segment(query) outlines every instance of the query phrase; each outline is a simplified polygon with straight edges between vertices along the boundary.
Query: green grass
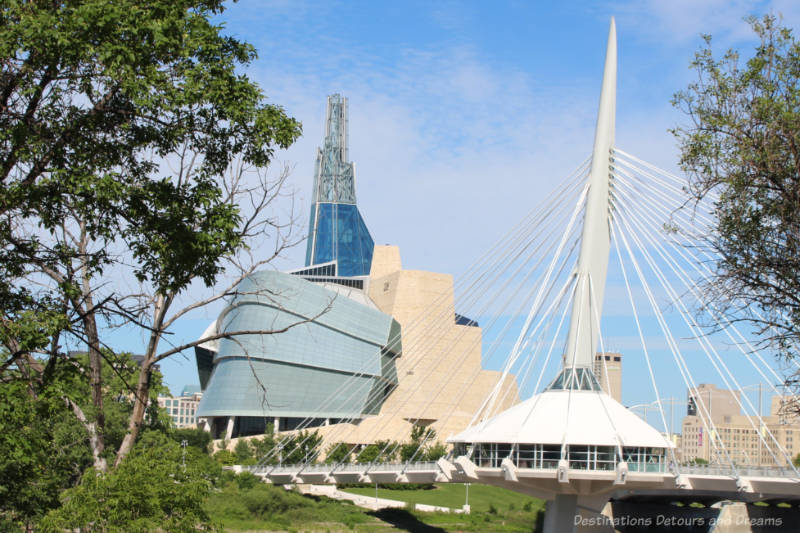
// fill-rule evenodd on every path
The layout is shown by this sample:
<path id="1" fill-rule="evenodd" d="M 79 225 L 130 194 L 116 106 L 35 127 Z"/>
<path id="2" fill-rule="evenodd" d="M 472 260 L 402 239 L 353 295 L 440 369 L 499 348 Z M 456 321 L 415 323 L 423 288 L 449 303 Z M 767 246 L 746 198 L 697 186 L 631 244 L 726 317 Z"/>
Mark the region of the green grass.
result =
<path id="1" fill-rule="evenodd" d="M 369 515 L 353 505 L 322 498 L 306 497 L 298 493 L 274 486 L 259 483 L 254 487 L 243 489 L 232 483 L 210 496 L 206 502 L 205 508 L 214 522 L 221 524 L 227 531 L 256 531 L 273 530 L 288 531 L 329 530 L 333 531 L 350 530 L 372 531 L 383 525 L 379 519 Z"/>
<path id="2" fill-rule="evenodd" d="M 257 482 L 246 476 L 231 476 L 207 499 L 205 508 L 214 522 L 223 526 L 226 532 L 246 531 L 251 532 L 285 531 L 298 533 L 308 531 L 334 532 L 353 531 L 357 533 L 403 531 L 438 533 L 459 531 L 464 532 L 531 533 L 543 506 L 542 501 L 499 488 L 477 485 L 470 485 L 470 502 L 473 512 L 469 515 L 450 513 L 427 513 L 403 509 L 386 509 L 375 512 L 357 507 L 348 502 L 341 502 L 322 497 L 305 496 L 282 488 Z M 464 502 L 464 484 L 441 484 L 430 490 L 379 490 L 379 496 L 403 501 L 459 508 Z M 358 494 L 374 495 L 374 487 L 347 489 Z"/>
<path id="3" fill-rule="evenodd" d="M 522 510 L 527 505 L 530 510 L 534 511 L 544 507 L 543 501 L 508 490 L 487 485 L 471 484 L 469 488 L 469 502 L 472 512 L 489 512 L 491 504 L 497 511 Z M 378 497 L 416 504 L 418 503 L 459 509 L 464 505 L 466 490 L 464 484 L 449 483 L 434 485 L 435 489 L 414 491 L 404 490 L 378 489 Z M 365 496 L 375 496 L 375 486 L 345 488 L 344 491 Z"/>
<path id="4" fill-rule="evenodd" d="M 450 513 L 425 513 L 400 509 L 385 509 L 376 513 L 371 513 L 401 531 L 437 533 L 441 532 L 482 533 L 532 533 L 538 520 L 543 517 L 534 512 L 516 510 L 512 511 L 498 511 L 497 514 L 480 512 L 467 515 Z"/>

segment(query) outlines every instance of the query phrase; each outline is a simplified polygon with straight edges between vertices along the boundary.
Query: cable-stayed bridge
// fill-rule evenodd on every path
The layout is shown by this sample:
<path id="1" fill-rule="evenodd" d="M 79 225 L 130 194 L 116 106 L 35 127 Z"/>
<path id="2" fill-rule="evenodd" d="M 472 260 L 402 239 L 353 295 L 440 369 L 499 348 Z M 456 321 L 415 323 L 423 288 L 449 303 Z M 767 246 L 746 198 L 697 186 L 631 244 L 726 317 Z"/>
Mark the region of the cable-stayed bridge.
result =
<path id="1" fill-rule="evenodd" d="M 286 438 L 251 470 L 274 484 L 481 482 L 547 499 L 545 532 L 572 531 L 578 509 L 599 512 L 609 499 L 642 494 L 680 499 L 736 499 L 746 501 L 800 501 L 800 474 L 792 462 L 793 449 L 782 443 L 749 396 L 731 395 L 759 440 L 755 466 L 725 436 L 703 396 L 696 396 L 696 415 L 704 430 L 702 443 L 712 459 L 710 466 L 687 465 L 678 457 L 671 422 L 667 422 L 661 390 L 675 382 L 692 391 L 699 385 L 698 377 L 718 379 L 731 391 L 744 389 L 742 380 L 756 376 L 780 397 L 785 377 L 771 365 L 772 354 L 765 354 L 715 305 L 704 300 L 704 281 L 712 276 L 713 257 L 698 242 L 713 229 L 713 198 L 689 203 L 684 181 L 614 146 L 616 93 L 616 29 L 611 20 L 594 145 L 591 157 L 466 273 L 460 287 L 459 302 L 480 317 L 489 317 L 485 329 L 494 331 L 484 358 L 503 355 L 501 378 L 461 433 L 445 436 L 453 451 L 436 461 L 418 461 L 418 456 L 436 436 L 429 431 L 406 462 L 393 462 L 399 444 L 387 440 L 373 462 L 357 463 L 362 450 L 353 447 L 356 463 L 315 464 L 323 450 L 308 449 L 298 464 L 283 464 L 283 458 L 304 450 L 306 438 Z M 616 329 L 637 342 L 636 352 L 642 378 L 635 385 L 654 394 L 659 417 L 653 426 L 606 393 L 595 369 L 597 352 L 607 353 L 608 330 Z M 443 385 L 458 372 L 458 359 L 448 358 L 451 368 L 439 368 L 428 356 L 464 345 L 458 338 L 415 350 L 417 358 L 403 361 L 403 372 L 420 371 L 440 386 L 410 388 L 383 413 L 386 425 L 394 417 L 402 417 L 405 403 L 452 405 L 448 416 L 457 416 L 462 398 L 470 394 L 470 376 L 460 377 L 464 384 L 452 398 L 442 398 Z M 339 420 L 326 434 L 330 442 L 365 442 L 365 430 L 356 418 Z M 432 325 L 425 315 L 451 312 L 447 306 L 431 306 L 416 323 L 403 324 L 404 332 Z M 617 294 L 606 293 L 608 276 L 615 276 Z M 624 327 L 613 324 L 622 314 L 629 320 Z M 516 391 L 529 398 L 512 405 Z M 338 395 L 356 393 L 344 386 Z M 405 419 L 424 426 L 431 421 Z M 369 431 L 379 432 L 376 422 Z"/>

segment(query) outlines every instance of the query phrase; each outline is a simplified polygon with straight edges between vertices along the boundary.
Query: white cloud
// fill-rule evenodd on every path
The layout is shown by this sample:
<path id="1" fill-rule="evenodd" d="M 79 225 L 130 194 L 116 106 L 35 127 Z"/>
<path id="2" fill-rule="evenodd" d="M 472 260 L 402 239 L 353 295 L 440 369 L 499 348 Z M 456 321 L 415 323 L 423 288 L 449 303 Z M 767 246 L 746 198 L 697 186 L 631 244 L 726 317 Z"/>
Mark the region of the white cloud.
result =
<path id="1" fill-rule="evenodd" d="M 304 122 L 304 137 L 283 156 L 297 163 L 293 182 L 307 203 L 315 150 L 322 140 L 325 95 L 340 91 L 350 99 L 350 155 L 356 166 L 359 204 L 376 242 L 400 244 L 406 262 L 413 267 L 454 272 L 467 265 L 537 203 L 542 194 L 556 186 L 590 151 L 597 96 L 583 87 L 548 87 L 521 70 L 499 68 L 477 60 L 466 47 L 437 51 L 408 49 L 394 69 L 373 66 L 369 59 L 330 78 L 335 63 L 346 59 L 334 56 L 326 58 L 330 67 L 323 73 L 306 70 L 288 77 L 263 65 L 257 72 L 264 86 L 269 85 L 271 97 Z"/>
<path id="2" fill-rule="evenodd" d="M 597 68 L 584 72 L 569 68 L 557 73 L 534 62 L 519 64 L 499 61 L 464 34 L 474 16 L 457 3 L 439 3 L 419 16 L 433 21 L 447 37 L 433 44 L 412 37 L 387 52 L 379 38 L 343 39 L 340 35 L 355 31 L 335 16 L 341 4 L 272 0 L 268 2 L 239 2 L 223 13 L 228 29 L 252 32 L 267 15 L 281 23 L 268 25 L 274 33 L 245 37 L 259 49 L 260 57 L 246 72 L 264 87 L 270 98 L 304 123 L 304 135 L 293 147 L 277 156 L 295 167 L 289 185 L 294 187 L 301 221 L 307 221 L 315 154 L 323 136 L 326 96 L 339 91 L 350 99 L 350 155 L 356 166 L 359 206 L 377 243 L 399 244 L 406 267 L 460 274 L 526 214 L 590 153 L 597 105 L 603 41 L 591 49 L 551 48 L 531 37 L 531 42 L 557 56 L 565 66 L 589 56 L 597 57 Z M 752 0 L 647 0 L 643 2 L 612 2 L 621 39 L 631 38 L 621 47 L 617 135 L 619 147 L 674 172 L 677 155 L 673 140 L 666 130 L 680 118 L 667 102 L 669 94 L 683 86 L 688 64 L 700 33 L 711 33 L 723 47 L 752 37 L 741 17 L 752 12 L 780 11 L 790 25 L 800 21 L 800 4 L 790 0 L 759 2 Z M 632 321 L 608 333 L 607 348 L 633 353 L 642 349 Z M 623 287 L 610 280 L 606 300 L 606 318 L 630 317 L 630 305 Z M 663 354 L 667 344 L 653 322 L 653 312 L 643 299 L 638 312 L 648 322 L 648 348 Z M 286 270 L 301 265 L 306 246 L 300 245 L 275 266 Z M 209 316 L 196 317 L 188 338 L 206 327 Z M 646 68 L 667 71 L 654 79 Z M 314 34 L 314 42 L 306 43 L 303 36 Z M 551 20 L 569 30 L 565 20 Z M 633 356 L 627 368 L 636 368 Z"/>
<path id="3" fill-rule="evenodd" d="M 613 8 L 619 15 L 620 24 L 632 28 L 644 39 L 661 42 L 669 46 L 680 46 L 696 41 L 700 35 L 709 34 L 722 46 L 728 47 L 740 42 L 753 40 L 753 34 L 745 18 L 750 15 L 759 16 L 770 13 L 783 16 L 784 23 L 791 27 L 800 23 L 800 5 L 792 0 L 647 0 L 642 2 L 612 2 Z"/>

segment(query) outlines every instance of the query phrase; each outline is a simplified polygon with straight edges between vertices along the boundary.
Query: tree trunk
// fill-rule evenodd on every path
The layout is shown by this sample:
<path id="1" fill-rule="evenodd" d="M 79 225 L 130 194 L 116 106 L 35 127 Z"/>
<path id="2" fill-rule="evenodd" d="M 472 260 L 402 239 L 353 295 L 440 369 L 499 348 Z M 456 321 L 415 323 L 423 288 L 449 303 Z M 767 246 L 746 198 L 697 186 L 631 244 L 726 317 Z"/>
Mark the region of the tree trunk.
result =
<path id="1" fill-rule="evenodd" d="M 156 357 L 156 352 L 163 330 L 164 318 L 173 298 L 158 293 L 154 307 L 154 317 L 147 349 L 141 367 L 135 393 L 133 410 L 130 416 L 127 432 L 117 453 L 114 466 L 118 466 L 130 452 L 138 437 L 145 416 L 149 398 L 152 370 Z"/>
<path id="2" fill-rule="evenodd" d="M 145 415 L 149 397 L 152 366 L 152 358 L 149 349 L 140 369 L 139 377 L 135 391 L 133 410 L 130 416 L 128 428 L 127 432 L 117 453 L 114 466 L 116 467 L 121 463 L 131 450 L 139 434 Z M 151 345 L 153 341 L 151 337 Z"/>
<path id="3" fill-rule="evenodd" d="M 103 444 L 102 435 L 99 434 L 96 423 L 89 421 L 78 405 L 68 398 L 64 398 L 66 402 L 81 423 L 82 423 L 89 434 L 89 442 L 93 457 L 94 463 L 94 467 L 101 472 L 106 472 L 108 468 L 106 459 L 101 455 L 103 450 Z"/>
<path id="4" fill-rule="evenodd" d="M 95 413 L 94 432 L 90 439 L 93 456 L 95 460 L 95 468 L 102 472 L 107 471 L 107 461 L 103 458 L 104 448 L 104 437 L 105 423 L 103 397 L 102 364 L 102 355 L 100 351 L 99 336 L 91 298 L 87 296 L 86 308 L 90 310 L 84 316 L 84 326 L 86 330 L 90 371 L 90 382 L 92 401 Z"/>

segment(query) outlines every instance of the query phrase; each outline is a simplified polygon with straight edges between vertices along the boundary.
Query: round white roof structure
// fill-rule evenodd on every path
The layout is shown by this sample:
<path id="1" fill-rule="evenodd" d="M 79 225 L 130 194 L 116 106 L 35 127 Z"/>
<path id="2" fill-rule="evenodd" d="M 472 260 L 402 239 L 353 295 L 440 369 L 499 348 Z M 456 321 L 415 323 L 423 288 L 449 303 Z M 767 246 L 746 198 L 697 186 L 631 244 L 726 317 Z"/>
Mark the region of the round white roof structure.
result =
<path id="1" fill-rule="evenodd" d="M 673 448 L 673 444 L 658 431 L 604 392 L 573 390 L 547 390 L 489 419 L 468 428 L 462 432 L 449 438 L 448 442 L 465 443 L 553 444 L 611 446 L 661 448 Z"/>

